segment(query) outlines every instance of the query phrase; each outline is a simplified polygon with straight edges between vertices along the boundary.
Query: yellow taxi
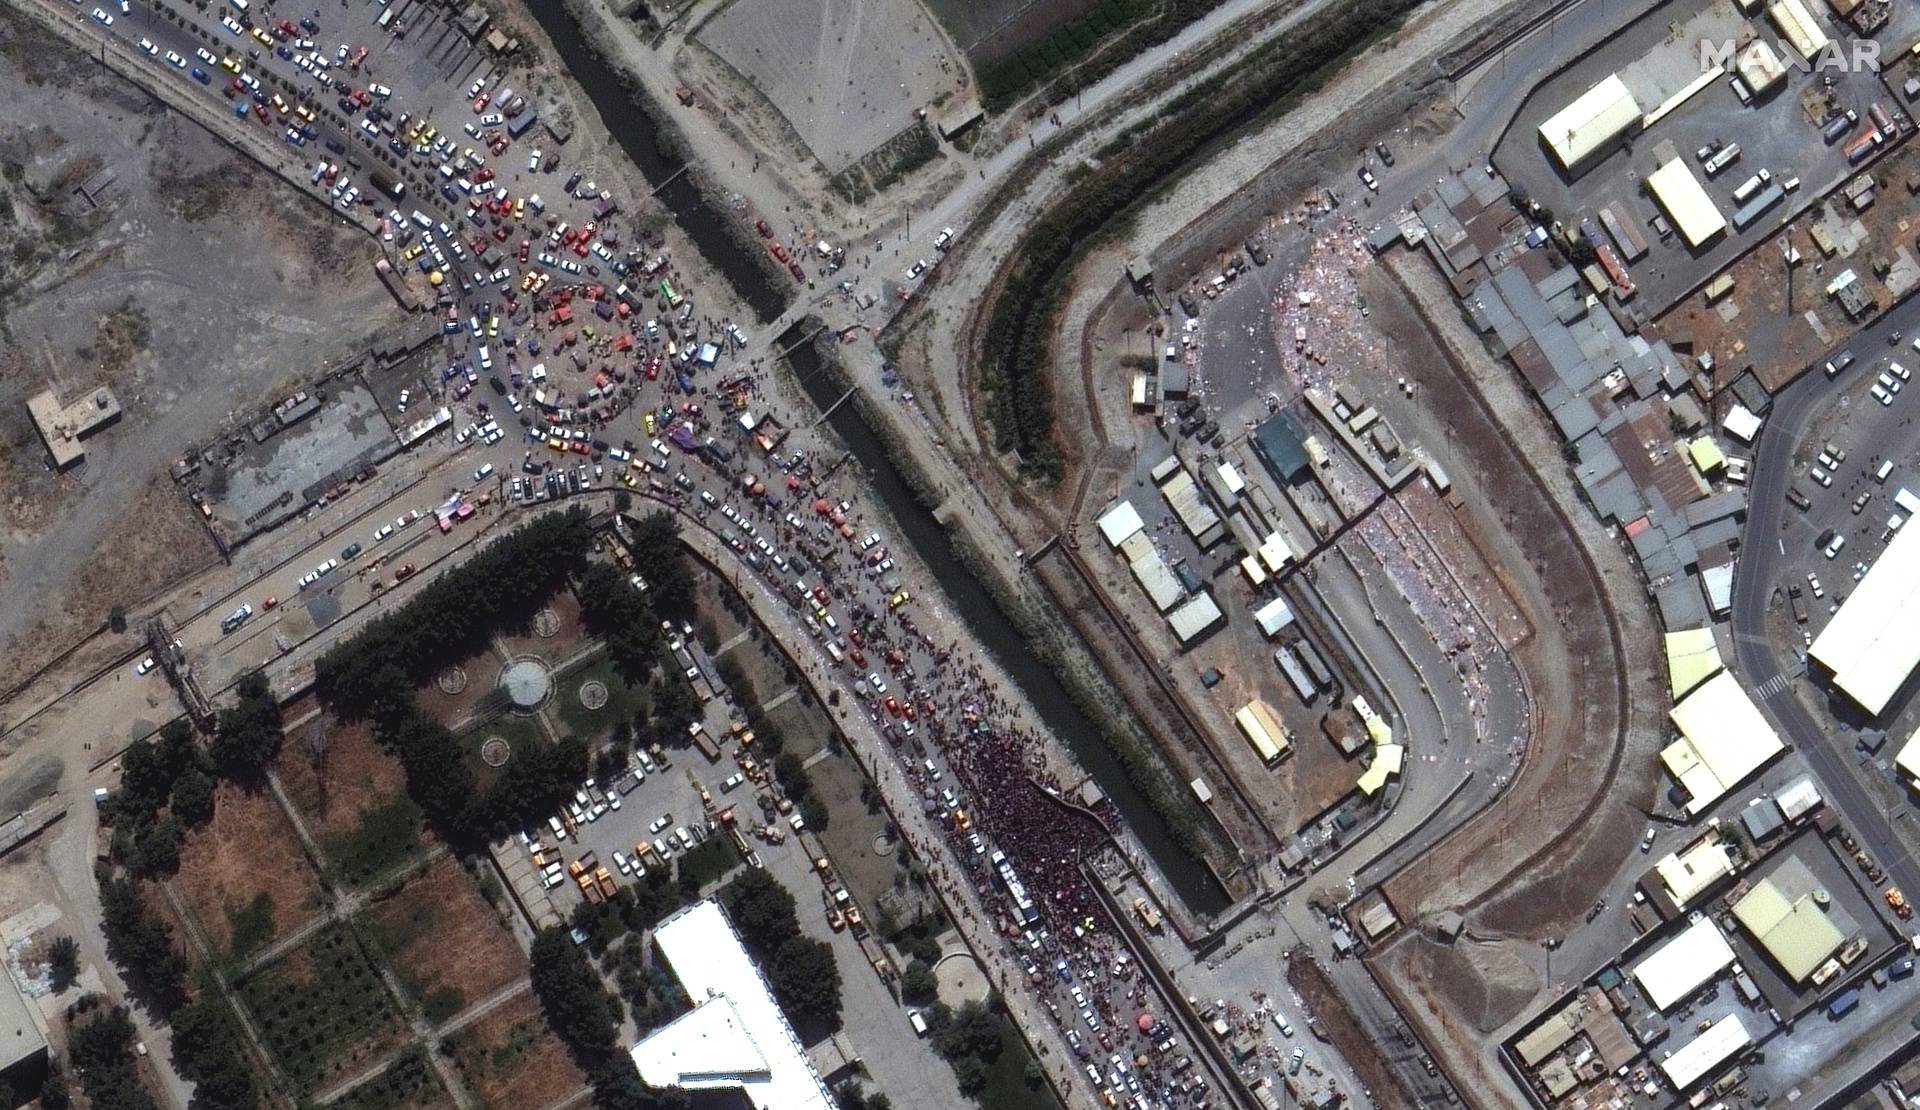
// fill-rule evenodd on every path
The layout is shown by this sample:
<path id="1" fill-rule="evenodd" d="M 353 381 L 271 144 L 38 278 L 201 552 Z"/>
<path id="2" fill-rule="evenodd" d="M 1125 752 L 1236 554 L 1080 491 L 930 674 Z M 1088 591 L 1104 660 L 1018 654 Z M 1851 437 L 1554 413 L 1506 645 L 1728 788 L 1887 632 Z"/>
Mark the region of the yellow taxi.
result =
<path id="1" fill-rule="evenodd" d="M 232 55 L 226 55 L 220 60 L 220 65 L 232 73 L 237 74 L 241 72 L 242 64 L 236 56 Z"/>

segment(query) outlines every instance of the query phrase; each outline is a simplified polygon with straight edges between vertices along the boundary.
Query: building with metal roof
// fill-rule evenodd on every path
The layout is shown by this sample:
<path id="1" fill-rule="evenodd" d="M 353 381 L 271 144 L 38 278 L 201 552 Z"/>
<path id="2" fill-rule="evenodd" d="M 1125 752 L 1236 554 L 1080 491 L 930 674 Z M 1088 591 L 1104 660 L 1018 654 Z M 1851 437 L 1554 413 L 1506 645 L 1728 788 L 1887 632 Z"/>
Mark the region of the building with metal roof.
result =
<path id="1" fill-rule="evenodd" d="M 1254 612 L 1254 616 L 1264 636 L 1270 639 L 1294 622 L 1294 614 L 1284 598 L 1276 597 L 1262 606 Z"/>
<path id="2" fill-rule="evenodd" d="M 1209 593 L 1202 592 L 1168 614 L 1167 618 L 1170 626 L 1183 646 L 1188 645 L 1213 628 L 1224 618 L 1222 612 Z"/>
<path id="3" fill-rule="evenodd" d="M 675 913 L 654 930 L 653 943 L 693 1002 L 693 1009 L 634 1045 L 630 1054 L 641 1077 L 649 1086 L 699 1092 L 737 1092 L 756 1110 L 832 1110 L 835 1104 L 802 1045 L 718 902 L 708 899 Z"/>
<path id="4" fill-rule="evenodd" d="M 1767 6 L 1767 14 L 1785 41 L 1810 62 L 1832 42 L 1810 10 L 1799 0 L 1775 0 Z"/>
<path id="5" fill-rule="evenodd" d="M 1129 537 L 1141 531 L 1144 526 L 1142 518 L 1129 500 L 1120 500 L 1099 517 L 1097 523 L 1103 537 L 1110 546 L 1117 547 Z"/>
<path id="6" fill-rule="evenodd" d="M 1752 1043 L 1752 1038 L 1739 1013 L 1730 1013 L 1715 1022 L 1689 1043 L 1670 1053 L 1658 1065 L 1678 1092 L 1685 1093 Z"/>
<path id="7" fill-rule="evenodd" d="M 1690 247 L 1699 248 L 1726 230 L 1726 219 L 1685 162 L 1676 156 L 1647 176 L 1646 183 L 1656 200 Z"/>
<path id="8" fill-rule="evenodd" d="M 1655 1009 L 1663 1013 L 1704 985 L 1735 961 L 1733 950 L 1711 918 L 1702 917 L 1640 961 L 1632 970 L 1632 976 Z"/>
<path id="9" fill-rule="evenodd" d="M 1858 585 L 1814 641 L 1809 656 L 1831 675 L 1831 683 L 1873 716 L 1879 716 L 1920 660 L 1920 529 L 1906 528 L 1899 530 Z"/>
<path id="10" fill-rule="evenodd" d="M 1845 943 L 1846 935 L 1856 929 L 1853 920 L 1835 907 L 1830 893 L 1821 888 L 1807 865 L 1796 857 L 1789 857 L 1769 876 L 1761 880 L 1731 907 L 1735 919 L 1794 985 L 1804 982 Z"/>
<path id="11" fill-rule="evenodd" d="M 1553 154 L 1562 169 L 1570 174 L 1576 173 L 1589 160 L 1638 126 L 1643 116 L 1642 110 L 1623 80 L 1615 72 L 1586 91 L 1539 126 L 1539 137 Z"/>
<path id="12" fill-rule="evenodd" d="M 1732 874 L 1731 860 L 1716 828 L 1711 830 L 1682 852 L 1670 853 L 1655 864 L 1655 870 L 1668 897 L 1676 909 L 1684 909 L 1720 880 Z"/>
<path id="13" fill-rule="evenodd" d="M 1252 437 L 1256 453 L 1279 481 L 1291 482 L 1308 469 L 1309 460 L 1305 445 L 1306 435 L 1294 418 L 1286 412 L 1278 412 L 1256 427 Z"/>
<path id="14" fill-rule="evenodd" d="M 1740 682 L 1724 669 L 1689 694 L 1669 712 L 1682 736 L 1662 750 L 1661 762 L 1687 793 L 1686 808 L 1690 814 L 1698 814 L 1782 752 L 1785 746 Z"/>
<path id="15" fill-rule="evenodd" d="M 1292 746 L 1286 731 L 1272 707 L 1257 697 L 1240 708 L 1235 715 L 1235 723 L 1262 760 L 1267 763 L 1274 763 Z"/>
<path id="16" fill-rule="evenodd" d="M 1666 633 L 1665 641 L 1672 697 L 1677 701 L 1723 668 L 1723 664 L 1711 628 L 1703 627 Z"/>

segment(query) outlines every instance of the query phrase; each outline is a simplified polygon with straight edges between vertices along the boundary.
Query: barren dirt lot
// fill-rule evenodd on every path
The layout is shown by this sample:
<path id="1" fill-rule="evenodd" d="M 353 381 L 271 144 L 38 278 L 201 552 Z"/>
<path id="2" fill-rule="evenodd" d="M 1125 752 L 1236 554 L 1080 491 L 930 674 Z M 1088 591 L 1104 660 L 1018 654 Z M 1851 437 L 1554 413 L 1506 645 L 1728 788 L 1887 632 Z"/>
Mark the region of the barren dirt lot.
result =
<path id="1" fill-rule="evenodd" d="M 366 814 L 386 805 L 405 794 L 405 775 L 398 761 L 376 745 L 365 722 L 342 723 L 324 714 L 290 730 L 274 765 L 285 791 L 311 834 L 324 845 L 354 834 Z M 311 705 L 310 698 L 289 705 L 287 718 L 297 719 L 302 709 Z"/>
<path id="2" fill-rule="evenodd" d="M 836 173 L 912 124 L 916 109 L 927 108 L 938 98 L 958 92 L 966 82 L 964 68 L 918 0 L 736 0 L 700 29 L 697 39 L 747 80 L 792 127 L 829 174 Z"/>
<path id="3" fill-rule="evenodd" d="M 530 993 L 518 996 L 443 1042 L 470 1091 L 486 1106 L 498 1110 L 517 1107 L 551 1105 L 585 1085 L 585 1078 L 545 1022 L 536 999 Z"/>
<path id="4" fill-rule="evenodd" d="M 217 788 L 215 815 L 207 825 L 188 834 L 180 851 L 180 871 L 169 883 L 211 943 L 224 955 L 242 956 L 261 947 L 320 913 L 320 885 L 300 846 L 293 828 L 277 801 L 266 788 L 251 791 L 225 781 Z"/>
<path id="5" fill-rule="evenodd" d="M 442 1021 L 525 974 L 528 961 L 506 926 L 476 888 L 473 880 L 456 860 L 444 855 L 394 893 L 371 906 L 359 917 L 362 932 L 386 958 L 432 1022 Z"/>
<path id="6" fill-rule="evenodd" d="M 322 211 L 76 53 L 0 9 L 0 180 L 8 211 L 0 211 L 0 484 L 0 667 L 22 675 L 100 624 L 113 604 L 134 604 L 184 572 L 216 557 L 211 542 L 166 480 L 166 468 L 191 444 L 217 431 L 232 410 L 244 410 L 352 352 L 398 311 L 372 276 L 373 244 L 330 226 Z M 65 397 L 101 383 L 113 387 L 125 411 L 120 422 L 88 439 L 86 459 L 63 475 L 52 474 L 24 408 L 25 398 L 51 384 Z"/>

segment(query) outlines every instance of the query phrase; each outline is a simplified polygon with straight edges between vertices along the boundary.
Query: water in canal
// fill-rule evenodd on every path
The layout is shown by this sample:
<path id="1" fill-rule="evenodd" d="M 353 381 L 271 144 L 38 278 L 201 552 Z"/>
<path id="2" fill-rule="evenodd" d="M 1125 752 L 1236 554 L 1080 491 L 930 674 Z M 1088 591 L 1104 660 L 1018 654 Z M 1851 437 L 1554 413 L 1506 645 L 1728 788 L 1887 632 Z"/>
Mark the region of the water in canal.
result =
<path id="1" fill-rule="evenodd" d="M 853 405 L 841 405 L 828 420 L 868 473 L 872 487 L 977 640 L 991 652 L 1019 686 L 1050 731 L 1064 743 L 1112 801 L 1190 912 L 1203 917 L 1220 912 L 1229 902 L 1206 868 L 1176 846 L 1164 821 L 1136 788 L 1093 724 L 1080 711 L 1054 673 L 1038 659 L 974 575 L 956 558 L 949 534 L 913 494 Z M 586 42 L 559 3 L 528 5 L 551 39 L 560 58 L 595 105 L 606 127 L 651 183 L 666 181 L 680 167 L 657 150 L 650 121 L 629 95 L 620 78 Z M 781 291 L 768 282 L 757 259 L 713 215 L 688 177 L 681 175 L 658 193 L 681 229 L 764 322 L 777 318 L 786 306 Z M 813 351 L 803 346 L 790 356 L 810 396 L 824 408 L 837 398 Z"/>

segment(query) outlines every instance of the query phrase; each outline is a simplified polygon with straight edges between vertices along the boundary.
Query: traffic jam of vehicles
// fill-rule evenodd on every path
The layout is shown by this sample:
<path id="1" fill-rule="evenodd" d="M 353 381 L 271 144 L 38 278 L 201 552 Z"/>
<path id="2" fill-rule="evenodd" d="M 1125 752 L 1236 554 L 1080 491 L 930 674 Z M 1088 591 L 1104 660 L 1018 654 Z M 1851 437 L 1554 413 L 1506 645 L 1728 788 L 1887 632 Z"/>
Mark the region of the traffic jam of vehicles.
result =
<path id="1" fill-rule="evenodd" d="M 296 567 L 278 595 L 242 605 L 222 622 L 233 633 L 257 611 L 358 574 L 373 574 L 375 591 L 411 576 L 415 565 L 398 562 L 408 528 L 452 529 L 491 497 L 532 505 L 592 490 L 622 489 L 673 506 L 719 537 L 792 606 L 794 630 L 810 636 L 841 674 L 841 690 L 888 740 L 928 816 L 994 912 L 1012 953 L 1058 1022 L 1087 1079 L 1113 1106 L 1207 1106 L 1209 1087 L 1179 1036 L 1154 1015 L 1154 996 L 1090 890 L 1080 864 L 1111 843 L 1101 823 L 1119 820 L 1106 802 L 1095 819 L 1067 805 L 1033 753 L 1041 738 L 1013 723 L 1016 710 L 967 653 L 921 629 L 912 587 L 852 493 L 836 492 L 760 395 L 758 375 L 739 365 L 749 337 L 731 321 L 701 315 L 668 251 L 636 229 L 623 238 L 610 193 L 547 149 L 506 157 L 535 112 L 523 95 L 478 81 L 466 87 L 466 116 L 450 132 L 404 110 L 394 89 L 366 75 L 367 47 L 324 34 L 317 18 L 272 19 L 232 0 L 219 18 L 230 49 L 172 53 L 142 38 L 142 52 L 229 100 L 233 115 L 270 128 L 294 148 L 321 147 L 311 178 L 338 208 L 381 208 L 380 237 L 434 289 L 450 359 L 436 378 L 400 392 L 397 408 L 436 403 L 456 410 L 455 446 L 495 453 L 438 507 L 406 512 L 311 566 Z M 270 90 L 254 69 L 282 65 L 340 110 L 362 144 L 378 144 L 435 181 L 433 195 L 421 198 L 383 168 L 356 182 L 346 137 L 329 132 L 314 104 Z M 550 204 L 529 179 L 567 173 Z M 689 825 L 670 834 L 681 844 L 716 830 Z M 956 234 L 941 228 L 931 248 L 937 260 Z M 819 243 L 830 266 L 842 252 Z"/>

